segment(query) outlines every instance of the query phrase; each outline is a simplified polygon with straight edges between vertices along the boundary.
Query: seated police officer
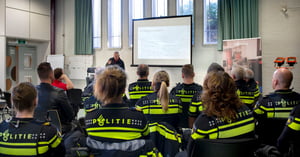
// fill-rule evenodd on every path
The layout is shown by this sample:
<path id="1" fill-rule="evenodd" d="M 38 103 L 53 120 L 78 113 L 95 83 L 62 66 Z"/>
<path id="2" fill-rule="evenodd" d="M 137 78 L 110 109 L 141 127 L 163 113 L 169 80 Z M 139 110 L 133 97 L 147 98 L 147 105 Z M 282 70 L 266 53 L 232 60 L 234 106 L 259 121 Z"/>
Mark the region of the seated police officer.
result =
<path id="1" fill-rule="evenodd" d="M 195 77 L 194 69 L 193 65 L 189 64 L 185 64 L 182 68 L 181 70 L 182 74 L 181 76 L 183 80 L 183 83 L 179 83 L 171 90 L 170 94 L 174 95 L 180 98 L 182 103 L 182 115 L 180 118 L 180 124 L 179 124 L 181 128 L 189 128 L 189 118 L 188 111 L 191 104 L 192 98 L 196 93 L 199 93 L 199 95 L 202 91 L 202 86 L 194 82 L 194 75 Z"/>
<path id="2" fill-rule="evenodd" d="M 63 156 L 65 152 L 64 148 L 61 141 L 62 140 L 59 133 L 55 127 L 49 125 L 49 123 L 45 123 L 39 122 L 33 118 L 34 110 L 37 104 L 37 92 L 34 86 L 30 83 L 21 83 L 13 89 L 12 95 L 13 107 L 16 113 L 15 117 L 14 117 L 9 121 L 3 121 L 0 125 L 0 156 Z"/>
<path id="3" fill-rule="evenodd" d="M 88 147 L 92 150 L 92 153 L 96 156 L 102 155 L 100 150 L 106 149 L 110 149 L 102 145 L 104 143 L 117 143 L 144 138 L 149 135 L 149 130 L 147 121 L 143 113 L 136 110 L 129 109 L 127 105 L 123 103 L 122 95 L 125 91 L 126 83 L 126 75 L 123 69 L 118 66 L 114 65 L 110 65 L 96 75 L 96 80 L 94 88 L 94 96 L 102 102 L 101 107 L 87 112 L 85 119 L 86 126 L 86 130 L 88 135 L 87 142 Z"/>
<path id="4" fill-rule="evenodd" d="M 140 64 L 137 69 L 137 74 L 139 77 L 137 81 L 130 84 L 129 85 L 128 89 L 129 93 L 130 101 L 129 105 L 132 107 L 134 107 L 137 101 L 141 98 L 145 96 L 154 92 L 152 89 L 151 85 L 151 81 L 148 80 L 149 70 L 149 69 L 148 65 L 144 64 Z"/>
<path id="5" fill-rule="evenodd" d="M 293 78 L 292 72 L 284 68 L 280 68 L 275 71 L 273 75 L 272 82 L 272 86 L 275 91 L 265 96 L 260 100 L 257 103 L 254 108 L 254 117 L 258 120 L 256 132 L 258 135 L 262 143 L 275 146 L 276 145 L 276 141 L 282 130 L 288 117 L 294 106 L 299 105 L 300 103 L 300 94 L 291 90 L 290 88 Z M 283 124 L 275 123 L 275 128 L 263 127 L 267 125 L 266 120 L 270 119 L 279 118 L 283 119 Z M 273 135 L 272 136 L 267 137 L 267 135 Z"/>
<path id="6" fill-rule="evenodd" d="M 182 111 L 182 108 L 180 99 L 174 95 L 170 95 L 168 92 L 168 89 L 170 82 L 169 74 L 165 71 L 164 70 L 160 70 L 154 74 L 152 82 L 152 87 L 154 91 L 155 92 L 144 97 L 137 101 L 136 106 L 138 109 L 142 110 L 146 117 L 150 124 L 151 123 L 162 122 L 166 122 L 172 126 L 177 129 L 179 128 L 179 119 L 181 115 Z"/>
<path id="7" fill-rule="evenodd" d="M 249 82 L 248 84 L 245 80 L 245 72 L 244 68 L 238 65 L 234 65 L 231 72 L 232 77 L 235 81 L 236 86 L 237 90 L 237 93 L 242 102 L 247 105 L 250 109 L 252 109 L 257 100 L 260 95 L 259 90 L 256 85 L 252 86 L 249 86 Z M 255 84 L 257 83 L 255 82 L 254 82 Z"/>
<path id="8" fill-rule="evenodd" d="M 188 113 L 189 117 L 189 127 L 192 128 L 194 123 L 196 119 L 200 114 L 203 110 L 203 105 L 201 99 L 201 95 L 202 91 L 200 92 L 199 92 L 194 95 L 193 95 L 190 106 L 189 107 Z M 207 70 L 207 73 L 212 72 L 225 71 L 223 67 L 219 64 L 214 62 L 210 64 Z"/>
<path id="9" fill-rule="evenodd" d="M 300 150 L 298 149 L 300 145 L 300 105 L 297 105 L 292 111 L 287 121 L 287 123 L 283 131 L 278 139 L 277 144 L 279 151 L 283 154 L 287 154 L 287 153 L 291 156 L 295 157 L 300 155 Z"/>
<path id="10" fill-rule="evenodd" d="M 204 106 L 204 110 L 198 117 L 195 122 L 193 127 L 193 131 L 191 137 L 194 140 L 202 138 L 214 139 L 237 138 L 249 138 L 254 137 L 254 118 L 251 111 L 247 106 L 242 103 L 236 94 L 235 88 L 235 83 L 233 79 L 226 72 L 220 71 L 215 71 L 207 74 L 203 84 L 203 92 L 201 96 L 202 101 Z"/>

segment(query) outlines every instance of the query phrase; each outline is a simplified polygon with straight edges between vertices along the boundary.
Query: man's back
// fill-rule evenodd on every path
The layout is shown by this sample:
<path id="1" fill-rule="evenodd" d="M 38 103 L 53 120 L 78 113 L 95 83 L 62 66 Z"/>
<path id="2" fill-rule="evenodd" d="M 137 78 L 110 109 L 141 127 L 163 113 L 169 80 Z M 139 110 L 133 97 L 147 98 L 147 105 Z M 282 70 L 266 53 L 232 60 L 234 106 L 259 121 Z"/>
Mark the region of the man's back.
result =
<path id="1" fill-rule="evenodd" d="M 128 88 L 130 100 L 130 104 L 128 104 L 132 107 L 134 107 L 137 101 L 141 98 L 148 95 L 149 94 L 153 93 L 155 91 L 153 91 L 151 86 L 151 82 L 146 79 L 138 79 L 137 82 L 134 82 L 130 84 Z"/>
<path id="2" fill-rule="evenodd" d="M 179 83 L 171 90 L 170 94 L 173 95 L 174 95 L 180 98 L 182 103 L 182 113 L 183 113 L 181 118 L 180 119 L 180 126 L 184 128 L 188 128 L 188 112 L 193 96 L 197 93 L 201 93 L 202 91 L 202 86 L 198 84 L 194 83 L 191 84 Z"/>
<path id="3" fill-rule="evenodd" d="M 62 89 L 57 88 L 47 83 L 40 83 L 42 84 L 36 86 L 36 88 L 38 92 L 38 104 L 35 110 L 35 112 L 34 117 L 41 121 L 46 121 L 47 119 L 47 111 L 51 109 L 54 109 L 58 111 L 62 125 L 69 125 L 72 120 L 74 117 L 74 112 L 71 106 L 68 101 L 68 99 L 65 93 Z"/>
<path id="4" fill-rule="evenodd" d="M 257 130 L 257 134 L 259 135 L 259 139 L 263 142 L 267 144 L 276 145 L 276 141 L 280 133 L 283 128 L 285 123 L 280 124 L 279 122 L 277 123 L 276 128 L 267 128 L 262 126 L 266 126 L 269 124 L 263 124 L 268 121 L 264 120 L 267 119 L 274 118 L 279 119 L 283 119 L 284 121 L 288 118 L 290 113 L 295 106 L 300 104 L 300 94 L 289 89 L 287 90 L 277 90 L 274 92 L 267 95 L 257 102 L 257 103 L 254 108 L 254 115 L 255 117 L 258 121 L 257 127 L 260 130 Z M 276 130 L 280 130 L 278 134 L 271 139 L 264 139 L 263 135 Z"/>

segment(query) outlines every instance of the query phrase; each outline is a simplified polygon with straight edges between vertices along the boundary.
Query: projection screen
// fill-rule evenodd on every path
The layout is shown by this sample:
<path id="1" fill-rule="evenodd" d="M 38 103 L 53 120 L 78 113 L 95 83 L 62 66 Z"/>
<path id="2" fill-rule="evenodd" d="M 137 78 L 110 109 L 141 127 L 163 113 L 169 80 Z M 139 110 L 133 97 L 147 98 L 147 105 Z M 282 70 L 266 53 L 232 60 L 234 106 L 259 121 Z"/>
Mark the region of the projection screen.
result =
<path id="1" fill-rule="evenodd" d="M 133 20 L 133 37 L 132 66 L 135 66 L 139 64 L 147 64 L 150 66 L 181 66 L 185 64 L 191 64 L 192 44 L 191 40 L 192 16 L 176 16 L 172 17 L 152 18 L 137 19 Z"/>

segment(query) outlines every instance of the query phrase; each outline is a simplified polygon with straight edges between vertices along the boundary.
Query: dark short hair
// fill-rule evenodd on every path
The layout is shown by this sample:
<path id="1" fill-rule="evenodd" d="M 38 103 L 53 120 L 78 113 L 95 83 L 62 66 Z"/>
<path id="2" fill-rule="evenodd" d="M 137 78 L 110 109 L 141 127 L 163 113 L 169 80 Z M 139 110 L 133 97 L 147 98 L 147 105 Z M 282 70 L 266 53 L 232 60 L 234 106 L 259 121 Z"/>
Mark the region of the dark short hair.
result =
<path id="1" fill-rule="evenodd" d="M 40 79 L 47 79 L 51 76 L 50 75 L 53 71 L 50 63 L 46 62 L 41 62 L 43 63 L 40 63 L 37 69 L 37 72 Z"/>
<path id="2" fill-rule="evenodd" d="M 27 82 L 22 82 L 13 88 L 12 95 L 12 100 L 15 108 L 19 111 L 23 111 L 27 110 L 32 111 L 34 108 L 34 100 L 35 100 L 37 96 L 37 92 L 35 88 L 31 83 Z"/>
<path id="3" fill-rule="evenodd" d="M 182 70 L 182 74 L 186 77 L 194 77 L 194 68 L 192 64 L 185 64 L 184 66 L 183 64 Z"/>
<path id="4" fill-rule="evenodd" d="M 225 71 L 223 67 L 217 63 L 211 63 L 207 70 L 207 73 L 214 71 L 216 72 L 219 71 Z"/>
<path id="5" fill-rule="evenodd" d="M 148 65 L 144 64 L 140 64 L 137 69 L 137 74 L 141 77 L 145 77 L 149 75 L 149 69 Z"/>
<path id="6" fill-rule="evenodd" d="M 56 68 L 54 71 L 54 75 L 55 79 L 58 79 L 62 76 L 63 72 L 62 68 Z"/>

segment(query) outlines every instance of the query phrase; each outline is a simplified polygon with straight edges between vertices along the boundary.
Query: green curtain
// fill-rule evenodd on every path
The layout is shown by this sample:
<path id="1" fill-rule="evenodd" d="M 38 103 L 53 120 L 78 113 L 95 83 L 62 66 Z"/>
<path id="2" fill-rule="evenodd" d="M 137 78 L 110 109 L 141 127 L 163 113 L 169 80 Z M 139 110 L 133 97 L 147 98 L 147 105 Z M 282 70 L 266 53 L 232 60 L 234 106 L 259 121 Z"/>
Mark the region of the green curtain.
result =
<path id="1" fill-rule="evenodd" d="M 89 55 L 93 54 L 93 31 L 92 4 L 92 0 L 75 0 L 75 54 L 78 55 Z"/>
<path id="2" fill-rule="evenodd" d="M 258 18 L 258 10 L 259 4 L 258 6 L 259 1 L 257 0 L 218 0 L 218 50 L 222 50 L 223 48 L 223 40 L 230 39 L 250 38 L 259 36 L 258 23 L 259 19 Z"/>

